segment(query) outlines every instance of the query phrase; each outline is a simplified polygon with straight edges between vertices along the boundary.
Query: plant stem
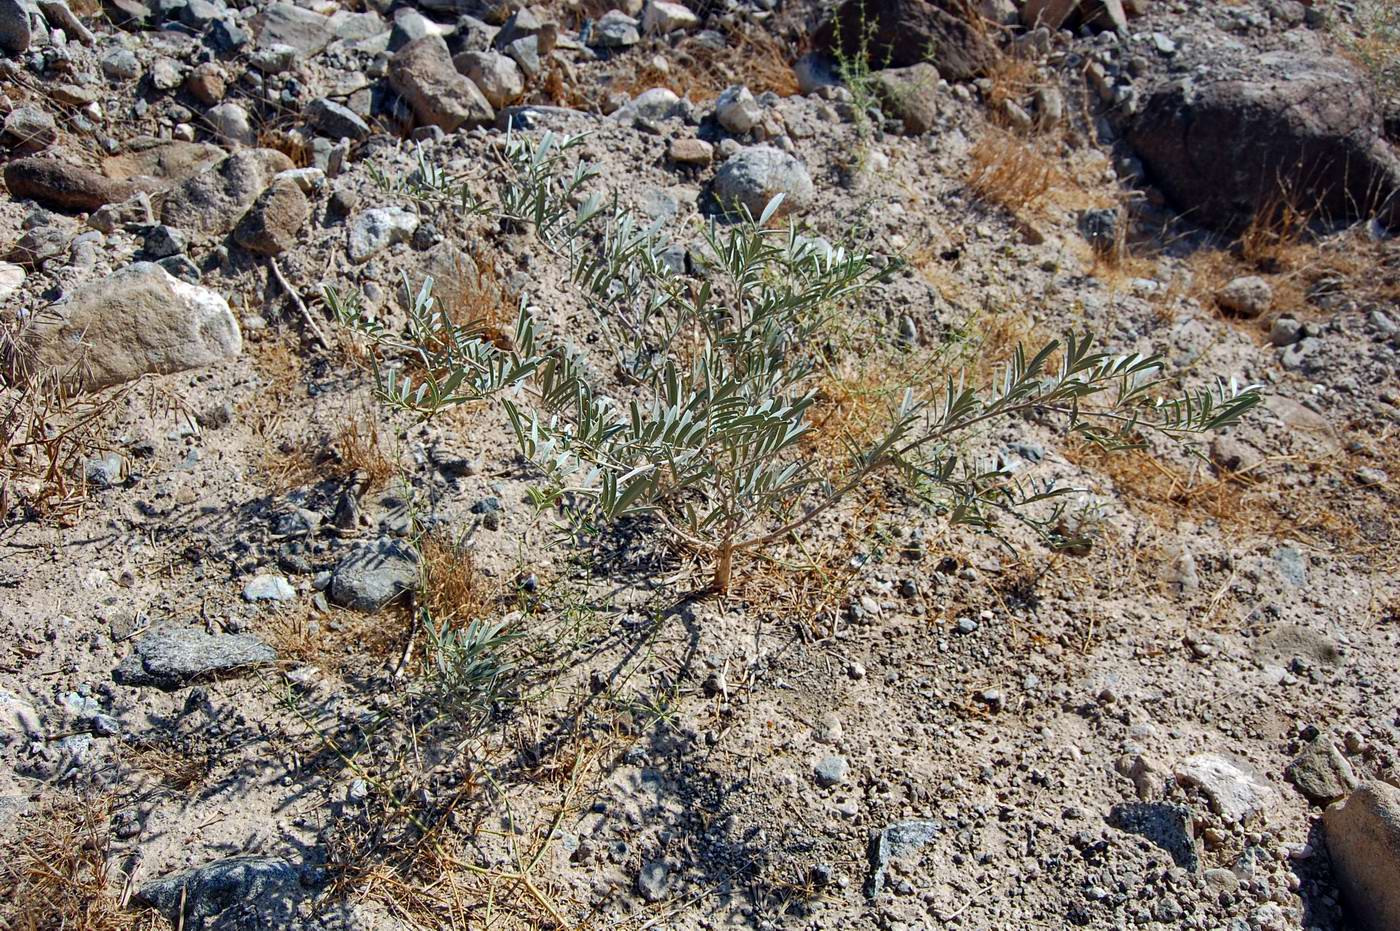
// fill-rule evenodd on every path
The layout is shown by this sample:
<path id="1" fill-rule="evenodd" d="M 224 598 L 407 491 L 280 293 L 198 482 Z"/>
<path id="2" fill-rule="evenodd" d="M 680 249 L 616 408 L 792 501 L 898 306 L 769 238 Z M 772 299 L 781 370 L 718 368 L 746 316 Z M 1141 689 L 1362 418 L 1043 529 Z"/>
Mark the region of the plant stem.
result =
<path id="1" fill-rule="evenodd" d="M 711 589 L 718 594 L 727 594 L 730 586 L 734 545 L 732 537 L 725 540 L 717 550 L 714 572 Z"/>

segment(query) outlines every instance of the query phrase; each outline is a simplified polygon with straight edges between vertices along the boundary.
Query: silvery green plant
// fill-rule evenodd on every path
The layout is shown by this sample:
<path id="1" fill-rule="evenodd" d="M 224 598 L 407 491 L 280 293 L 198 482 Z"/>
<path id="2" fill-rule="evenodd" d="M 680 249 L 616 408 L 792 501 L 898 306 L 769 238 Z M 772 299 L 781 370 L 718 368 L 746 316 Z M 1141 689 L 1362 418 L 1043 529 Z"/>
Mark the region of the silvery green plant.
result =
<path id="1" fill-rule="evenodd" d="M 539 501 L 569 500 L 605 522 L 642 514 L 662 524 L 675 541 L 710 558 L 714 591 L 729 590 L 735 557 L 777 544 L 881 474 L 895 471 L 954 521 L 995 531 L 999 516 L 1011 516 L 1049 534 L 1066 487 L 1018 479 L 999 465 L 977 463 L 962 452 L 968 440 L 990 424 L 1031 414 L 1061 419 L 1066 429 L 1108 450 L 1137 445 L 1148 432 L 1183 441 L 1237 422 L 1260 399 L 1257 389 L 1231 383 L 1169 396 L 1161 357 L 1107 354 L 1087 335 L 1071 335 L 1030 352 L 1018 348 L 990 387 L 969 386 L 960 375 L 902 390 L 879 437 L 850 450 L 845 468 L 834 472 L 803 450 L 813 426 L 810 416 L 827 363 L 831 317 L 885 277 L 869 255 L 803 236 L 794 224 L 773 226 L 782 198 L 775 198 L 760 217 L 725 226 L 711 221 L 702 234 L 708 273 L 697 280 L 673 269 L 662 230 L 595 196 L 580 198 L 588 169 L 567 169 L 565 155 L 578 141 L 546 136 L 537 144 L 516 136 L 511 175 L 502 182 L 501 215 L 531 225 L 547 246 L 567 256 L 573 282 L 591 310 L 612 357 L 612 378 L 603 377 L 595 359 L 561 336 L 547 334 L 523 300 L 513 342 L 506 345 L 433 309 L 431 283 L 420 289 L 403 335 L 389 334 L 334 294 L 327 297 L 347 321 L 369 336 L 382 357 L 380 396 L 425 417 L 464 402 L 497 398 L 523 451 L 547 477 Z M 1047 517 L 1030 506 L 1049 501 Z"/>

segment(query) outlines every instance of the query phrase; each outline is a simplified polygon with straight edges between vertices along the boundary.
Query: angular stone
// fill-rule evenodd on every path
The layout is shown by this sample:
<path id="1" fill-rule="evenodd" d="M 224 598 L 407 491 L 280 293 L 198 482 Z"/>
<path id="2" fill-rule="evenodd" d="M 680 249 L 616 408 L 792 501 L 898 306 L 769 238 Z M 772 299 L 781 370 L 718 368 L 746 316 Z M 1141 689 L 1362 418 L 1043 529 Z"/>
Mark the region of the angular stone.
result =
<path id="1" fill-rule="evenodd" d="M 525 86 L 524 78 L 516 62 L 508 55 L 487 51 L 468 51 L 458 55 L 452 60 L 458 72 L 469 78 L 475 84 L 492 107 L 503 108 L 512 104 L 524 94 Z"/>
<path id="2" fill-rule="evenodd" d="M 404 593 L 417 588 L 419 568 L 417 553 L 406 543 L 388 538 L 381 538 L 373 544 L 359 548 L 337 566 L 332 576 L 329 592 L 331 601 L 342 606 L 365 612 L 376 612 Z"/>
<path id="3" fill-rule="evenodd" d="M 25 364 L 40 370 L 52 369 L 68 373 L 72 384 L 88 391 L 121 384 L 147 374 L 169 374 L 210 365 L 238 356 L 242 343 L 239 327 L 225 299 L 214 291 L 176 279 L 158 265 L 139 261 L 79 288 L 68 300 L 47 307 L 21 335 Z"/>
<path id="4" fill-rule="evenodd" d="M 418 217 L 414 213 L 398 208 L 376 208 L 364 212 L 350 225 L 348 233 L 348 253 L 351 260 L 358 264 L 366 261 L 375 254 L 394 244 L 410 241 L 419 224 Z"/>
<path id="5" fill-rule="evenodd" d="M 618 10 L 611 10 L 596 21 L 592 33 L 591 44 L 605 48 L 623 48 L 635 45 L 641 40 L 637 20 Z"/>
<path id="6" fill-rule="evenodd" d="M 139 638 L 134 645 L 133 652 L 124 659 L 112 675 L 119 684 L 174 689 L 192 681 L 274 661 L 277 657 L 275 651 L 256 637 L 238 634 L 210 634 L 199 628 L 163 626 Z"/>
<path id="7" fill-rule="evenodd" d="M 1187 758 L 1176 767 L 1175 776 L 1179 783 L 1199 788 L 1206 796 L 1215 812 L 1230 823 L 1246 823 L 1263 814 L 1278 798 L 1269 783 L 1242 764 L 1213 753 L 1200 753 Z"/>
<path id="8" fill-rule="evenodd" d="M 1123 803 L 1113 806 L 1109 814 L 1109 823 L 1117 829 L 1141 836 L 1169 854 L 1177 866 L 1192 872 L 1198 872 L 1201 866 L 1199 846 L 1192 830 L 1192 812 L 1185 806 L 1161 802 L 1139 802 L 1135 803 Z"/>
<path id="9" fill-rule="evenodd" d="M 319 133 L 332 139 L 348 138 L 352 141 L 361 141 L 370 135 L 370 127 L 359 115 L 345 106 L 325 98 L 315 98 L 306 108 L 304 113 L 308 123 Z"/>
<path id="10" fill-rule="evenodd" d="M 687 7 L 682 4 L 669 2 L 665 0 L 649 0 L 643 11 L 641 21 L 643 31 L 649 34 L 668 34 L 675 31 L 692 29 L 700 24 L 700 18 Z"/>
<path id="11" fill-rule="evenodd" d="M 1215 293 L 1216 303 L 1224 310 L 1235 315 L 1252 319 L 1262 315 L 1271 309 L 1273 297 L 1272 288 L 1266 280 L 1257 276 L 1244 276 L 1233 279 Z"/>
<path id="12" fill-rule="evenodd" d="M 1345 800 L 1328 808 L 1322 820 L 1324 834 L 1334 873 L 1346 904 L 1358 927 L 1367 931 L 1391 931 L 1400 927 L 1400 820 L 1400 789 L 1377 780 L 1363 784 Z"/>
<path id="13" fill-rule="evenodd" d="M 1287 768 L 1286 776 L 1303 795 L 1314 804 L 1325 806 L 1343 798 L 1356 787 L 1357 781 L 1350 765 L 1331 740 L 1324 735 L 1316 738 Z"/>
<path id="14" fill-rule="evenodd" d="M 330 18 L 293 4 L 279 0 L 268 5 L 254 20 L 258 38 L 258 47 L 265 48 L 281 45 L 291 46 L 304 55 L 309 56 L 320 52 L 336 37 Z"/>
<path id="15" fill-rule="evenodd" d="M 746 86 L 736 85 L 725 89 L 716 100 L 715 107 L 716 119 L 723 128 L 731 133 L 742 134 L 749 132 L 763 117 L 763 109 Z"/>
<path id="16" fill-rule="evenodd" d="M 14 109 L 6 116 L 3 125 L 3 134 L 6 142 L 17 151 L 29 153 L 39 152 L 57 140 L 57 128 L 54 118 L 44 110 L 33 106 L 21 106 Z"/>
<path id="17" fill-rule="evenodd" d="M 297 235 L 310 215 L 310 204 L 295 180 L 288 178 L 273 181 L 248 210 L 234 232 L 235 241 L 245 249 L 260 255 L 275 256 L 291 248 L 296 243 Z"/>
<path id="18" fill-rule="evenodd" d="M 292 926 L 297 915 L 297 902 L 304 897 L 298 871 L 284 859 L 271 857 L 238 857 L 219 861 L 157 880 L 141 888 L 134 897 L 137 903 L 155 908 L 175 927 L 208 931 L 252 931 L 256 929 L 287 928 Z"/>
<path id="19" fill-rule="evenodd" d="M 229 232 L 276 174 L 295 167 L 286 155 L 276 150 L 259 148 L 238 151 L 214 167 L 187 178 L 168 193 L 160 215 L 164 223 L 197 233 L 220 234 Z"/>
<path id="20" fill-rule="evenodd" d="M 421 124 L 441 127 L 447 133 L 462 127 L 488 125 L 494 122 L 495 112 L 473 82 L 456 70 L 444 40 L 440 36 L 428 35 L 409 43 L 396 53 L 389 65 L 389 79 L 392 87 L 407 100 Z"/>
<path id="21" fill-rule="evenodd" d="M 938 103 L 939 73 L 935 67 L 927 63 L 919 63 L 908 67 L 876 71 L 872 76 L 874 89 L 885 113 L 903 122 L 906 135 L 916 135 L 929 132 L 936 123 L 939 111 Z"/>
<path id="22" fill-rule="evenodd" d="M 668 156 L 673 163 L 680 165 L 691 165 L 702 166 L 709 165 L 713 159 L 713 146 L 708 142 L 695 138 L 678 138 L 671 141 L 668 147 Z"/>
<path id="23" fill-rule="evenodd" d="M 101 172 L 108 177 L 120 180 L 135 180 L 145 178 L 162 183 L 150 185 L 151 189 L 164 188 L 193 176 L 219 163 L 229 155 L 225 150 L 214 144 L 145 138 L 127 143 L 127 152 L 104 159 Z"/>
<path id="24" fill-rule="evenodd" d="M 877 833 L 872 833 L 869 849 L 870 870 L 865 889 L 867 896 L 872 897 L 878 896 L 884 889 L 887 874 L 891 860 L 908 857 L 936 838 L 942 826 L 936 821 L 914 819 L 892 823 Z"/>

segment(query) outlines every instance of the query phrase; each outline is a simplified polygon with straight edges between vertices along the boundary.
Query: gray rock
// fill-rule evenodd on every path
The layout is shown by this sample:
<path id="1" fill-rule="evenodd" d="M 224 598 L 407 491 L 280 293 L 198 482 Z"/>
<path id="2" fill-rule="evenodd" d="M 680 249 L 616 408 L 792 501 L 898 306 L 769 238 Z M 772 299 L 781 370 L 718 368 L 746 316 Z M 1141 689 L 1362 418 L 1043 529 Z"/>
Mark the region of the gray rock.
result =
<path id="1" fill-rule="evenodd" d="M 1303 336 L 1303 325 L 1293 317 L 1281 316 L 1273 322 L 1270 328 L 1270 340 L 1272 345 L 1278 348 L 1284 348 L 1298 342 Z"/>
<path id="2" fill-rule="evenodd" d="M 1360 928 L 1377 931 L 1400 928 L 1400 884 L 1395 880 L 1400 874 L 1400 789 L 1377 780 L 1364 784 L 1343 802 L 1331 806 L 1323 815 L 1322 825 L 1334 872 L 1350 914 Z"/>
<path id="3" fill-rule="evenodd" d="M 445 42 L 440 36 L 428 35 L 409 43 L 395 54 L 389 65 L 389 83 L 411 106 L 420 124 L 439 127 L 447 133 L 462 127 L 489 125 L 494 122 L 495 114 L 491 105 L 473 82 L 456 70 Z"/>
<path id="4" fill-rule="evenodd" d="M 793 68 L 801 93 L 807 95 L 815 93 L 822 88 L 838 86 L 842 83 L 836 62 L 827 56 L 819 53 L 807 53 L 798 59 Z"/>
<path id="5" fill-rule="evenodd" d="M 294 600 L 296 593 L 287 579 L 279 575 L 262 574 L 256 576 L 245 585 L 242 592 L 244 600 L 251 602 L 276 601 L 280 602 Z"/>
<path id="6" fill-rule="evenodd" d="M 290 45 L 280 44 L 272 44 L 256 49 L 249 57 L 249 63 L 260 72 L 269 75 L 275 75 L 283 73 L 291 69 L 296 63 L 300 54 L 297 48 Z"/>
<path id="7" fill-rule="evenodd" d="M 847 776 L 849 769 L 848 761 L 841 755 L 830 754 L 821 758 L 813 767 L 814 778 L 818 785 L 825 788 L 833 787 L 844 782 Z"/>
<path id="8" fill-rule="evenodd" d="M 1112 255 L 1117 253 L 1122 246 L 1124 235 L 1122 228 L 1122 212 L 1117 208 L 1098 208 L 1081 211 L 1078 220 L 1078 227 L 1081 234 L 1096 252 L 1102 255 Z"/>
<path id="9" fill-rule="evenodd" d="M 1329 738 L 1325 735 L 1315 738 L 1304 751 L 1289 764 L 1285 775 L 1307 799 L 1316 805 L 1325 806 L 1343 798 L 1356 787 L 1357 781 L 1349 763 Z"/>
<path id="10" fill-rule="evenodd" d="M 700 25 L 700 18 L 685 5 L 664 0 L 649 0 L 643 10 L 641 21 L 642 30 L 648 34 L 664 35 L 680 30 L 688 30 Z"/>
<path id="11" fill-rule="evenodd" d="M 316 98 L 309 103 L 304 112 L 307 122 L 319 133 L 332 139 L 348 138 L 352 141 L 360 141 L 370 136 L 370 127 L 359 115 L 345 106 L 325 98 Z"/>
<path id="12" fill-rule="evenodd" d="M 298 233 L 310 215 L 310 203 L 295 180 L 291 178 L 279 178 L 274 180 L 249 208 L 234 232 L 234 239 L 242 247 L 255 254 L 273 256 L 289 250 L 296 242 Z"/>
<path id="13" fill-rule="evenodd" d="M 879 70 L 873 74 L 873 87 L 884 112 L 903 122 L 905 134 L 916 135 L 928 132 L 934 127 L 939 113 L 938 92 L 940 77 L 936 67 L 925 61 L 905 68 Z"/>
<path id="14" fill-rule="evenodd" d="M 506 55 L 515 62 L 522 72 L 531 79 L 537 78 L 542 72 L 544 68 L 539 49 L 539 36 L 528 36 L 516 40 L 508 44 L 504 50 Z"/>
<path id="15" fill-rule="evenodd" d="M 716 119 L 725 130 L 737 134 L 746 134 L 763 118 L 763 109 L 746 86 L 736 85 L 725 89 L 716 100 L 715 107 Z"/>
<path id="16" fill-rule="evenodd" d="M 770 146 L 753 146 L 745 148 L 726 160 L 715 176 L 712 188 L 713 195 L 723 210 L 737 212 L 739 207 L 745 208 L 756 219 L 776 194 L 785 195 L 778 216 L 800 211 L 809 205 L 815 193 L 814 185 L 804 165 L 791 155 Z"/>
<path id="17" fill-rule="evenodd" d="M 363 212 L 350 224 L 348 232 L 348 255 L 354 263 L 362 263 L 384 249 L 397 243 L 410 241 L 419 224 L 419 219 L 415 214 L 400 208 L 376 208 Z"/>
<path id="18" fill-rule="evenodd" d="M 458 55 L 452 60 L 456 69 L 475 83 L 491 106 L 499 109 L 511 105 L 524 94 L 525 87 L 524 78 L 517 63 L 510 56 L 490 51 L 468 51 Z"/>
<path id="19" fill-rule="evenodd" d="M 358 549 L 337 566 L 331 578 L 329 594 L 331 601 L 342 606 L 366 612 L 376 612 L 406 591 L 416 589 L 418 582 L 419 565 L 417 553 L 405 543 L 385 537 Z"/>
<path id="20" fill-rule="evenodd" d="M 68 257 L 72 237 L 67 229 L 56 226 L 39 226 L 26 231 L 7 256 L 11 260 L 32 269 L 38 269 L 51 260 Z"/>
<path id="21" fill-rule="evenodd" d="M 32 33 L 28 6 L 21 0 L 0 0 L 0 50 L 15 55 L 26 52 L 32 40 Z"/>
<path id="22" fill-rule="evenodd" d="M 1276 794 L 1270 784 L 1243 764 L 1213 753 L 1200 753 L 1187 758 L 1176 767 L 1174 774 L 1179 783 L 1198 788 L 1205 794 L 1213 810 L 1229 823 L 1247 823 L 1264 814 L 1276 801 Z"/>
<path id="23" fill-rule="evenodd" d="M 279 1 L 270 4 L 254 19 L 258 47 L 291 46 L 304 56 L 314 55 L 323 50 L 336 36 L 330 18 L 290 3 Z"/>
<path id="24" fill-rule="evenodd" d="M 869 849 L 870 871 L 866 885 L 866 894 L 873 898 L 883 892 L 890 862 L 913 854 L 936 838 L 941 829 L 939 822 L 927 820 L 906 820 L 891 824 L 872 836 Z"/>
<path id="25" fill-rule="evenodd" d="M 196 233 L 209 234 L 223 234 L 231 231 L 246 211 L 267 187 L 274 176 L 294 167 L 289 158 L 277 150 L 257 148 L 237 151 L 212 167 L 203 170 L 177 184 L 166 197 L 161 214 L 162 222 Z"/>
<path id="26" fill-rule="evenodd" d="M 623 48 L 635 45 L 641 40 L 637 20 L 619 10 L 611 10 L 598 19 L 594 25 L 592 33 L 591 44 L 606 48 Z"/>
<path id="27" fill-rule="evenodd" d="M 155 908 L 174 926 L 196 931 L 259 931 L 263 929 L 291 927 L 297 913 L 297 904 L 303 897 L 298 871 L 285 860 L 271 857 L 239 857 L 219 861 L 157 880 L 141 888 L 134 898 L 137 903 Z"/>
<path id="28" fill-rule="evenodd" d="M 146 256 L 153 259 L 159 259 L 186 253 L 188 246 L 187 237 L 179 229 L 163 224 L 155 224 L 144 234 L 143 249 Z"/>
<path id="29" fill-rule="evenodd" d="M 1178 867 L 1194 872 L 1199 871 L 1201 865 L 1199 845 L 1192 830 L 1192 814 L 1189 808 L 1181 805 L 1161 802 L 1120 803 L 1111 808 L 1108 821 L 1114 828 L 1141 836 L 1169 854 Z"/>
<path id="30" fill-rule="evenodd" d="M 57 128 L 54 118 L 42 109 L 34 106 L 21 106 L 14 109 L 5 117 L 3 128 L 4 139 L 13 148 L 21 152 L 31 153 L 40 151 L 52 144 L 57 138 Z"/>
<path id="31" fill-rule="evenodd" d="M 238 146 L 253 146 L 257 140 L 257 134 L 247 110 L 237 103 L 225 102 L 206 111 L 204 117 L 216 137 L 227 144 Z"/>
<path id="32" fill-rule="evenodd" d="M 224 674 L 251 666 L 274 662 L 277 654 L 271 647 L 251 635 L 237 634 L 210 634 L 199 628 L 162 626 L 138 639 L 132 652 L 116 668 L 112 676 L 119 684 L 174 689 L 196 679 Z"/>
<path id="33" fill-rule="evenodd" d="M 134 81 L 142 75 L 142 67 L 138 58 L 132 50 L 122 47 L 117 47 L 110 51 L 102 58 L 100 63 L 103 74 L 111 81 Z"/>
<path id="34" fill-rule="evenodd" d="M 1215 293 L 1216 303 L 1225 311 L 1246 318 L 1259 317 L 1271 308 L 1273 299 L 1272 287 L 1264 279 L 1256 276 L 1244 276 L 1233 279 Z"/>
<path id="35" fill-rule="evenodd" d="M 652 861 L 643 865 L 639 872 L 637 882 L 638 890 L 646 901 L 653 903 L 663 901 L 666 897 L 670 886 L 669 869 L 663 861 Z"/>
<path id="36" fill-rule="evenodd" d="M 679 114 L 683 106 L 683 102 L 672 90 L 662 87 L 647 90 L 614 112 L 611 118 L 624 123 L 629 123 L 638 118 L 656 121 L 668 119 Z"/>
<path id="37" fill-rule="evenodd" d="M 243 345 L 238 324 L 224 298 L 212 290 L 180 281 L 155 264 L 139 262 L 81 287 L 66 301 L 53 305 L 20 337 L 26 364 L 68 372 L 73 385 L 88 391 L 121 384 L 147 374 L 168 374 L 207 366 L 238 356 Z"/>
<path id="38" fill-rule="evenodd" d="M 110 452 L 102 456 L 91 458 L 86 462 L 84 472 L 87 481 L 92 485 L 98 488 L 105 489 L 115 487 L 121 483 L 126 474 L 125 463 L 122 457 L 114 452 Z"/>

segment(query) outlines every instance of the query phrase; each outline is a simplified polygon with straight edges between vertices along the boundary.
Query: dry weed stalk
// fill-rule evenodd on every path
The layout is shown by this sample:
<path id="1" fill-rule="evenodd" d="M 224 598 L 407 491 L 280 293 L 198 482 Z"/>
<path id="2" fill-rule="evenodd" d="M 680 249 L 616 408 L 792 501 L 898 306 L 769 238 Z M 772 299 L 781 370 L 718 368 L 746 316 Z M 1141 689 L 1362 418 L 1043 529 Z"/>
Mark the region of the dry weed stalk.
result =
<path id="1" fill-rule="evenodd" d="M 1031 145 L 1002 130 L 989 130 L 973 147 L 970 153 L 969 185 L 979 198 L 1002 208 L 1017 216 L 1036 210 L 1051 192 L 1064 181 L 1059 169 L 1044 155 Z"/>

